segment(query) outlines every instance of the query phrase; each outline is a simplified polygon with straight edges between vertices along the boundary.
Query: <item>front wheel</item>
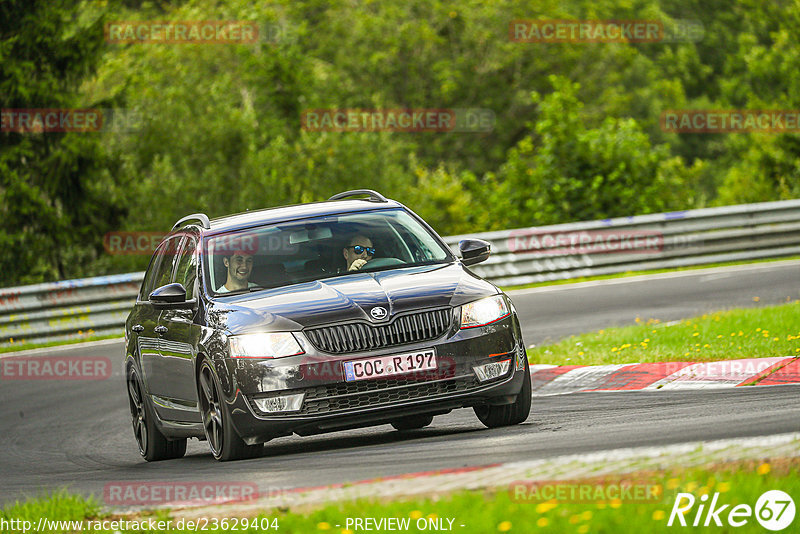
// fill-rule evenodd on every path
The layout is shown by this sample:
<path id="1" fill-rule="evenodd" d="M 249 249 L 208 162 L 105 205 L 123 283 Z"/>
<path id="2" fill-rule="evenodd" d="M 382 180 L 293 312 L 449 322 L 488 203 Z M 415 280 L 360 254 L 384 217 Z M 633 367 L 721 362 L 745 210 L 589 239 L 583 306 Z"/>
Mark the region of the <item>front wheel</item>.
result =
<path id="1" fill-rule="evenodd" d="M 155 415 L 144 394 L 144 389 L 135 369 L 132 365 L 128 371 L 127 384 L 129 403 L 134 433 L 141 456 L 148 462 L 180 458 L 184 456 L 187 448 L 187 439 L 168 440 L 155 425 Z"/>
<path id="2" fill-rule="evenodd" d="M 203 360 L 198 378 L 199 402 L 203 425 L 208 443 L 213 457 L 220 461 L 235 460 L 256 457 L 263 448 L 263 445 L 247 445 L 241 438 L 233 427 L 229 413 L 223 400 L 220 388 L 211 365 L 208 361 Z"/>
<path id="3" fill-rule="evenodd" d="M 532 394 L 530 372 L 526 356 L 523 372 L 523 385 L 521 390 L 515 401 L 511 404 L 495 406 L 493 405 L 486 405 L 474 407 L 475 414 L 484 425 L 491 428 L 514 425 L 522 423 L 528 418 L 530 411 L 532 399 Z"/>

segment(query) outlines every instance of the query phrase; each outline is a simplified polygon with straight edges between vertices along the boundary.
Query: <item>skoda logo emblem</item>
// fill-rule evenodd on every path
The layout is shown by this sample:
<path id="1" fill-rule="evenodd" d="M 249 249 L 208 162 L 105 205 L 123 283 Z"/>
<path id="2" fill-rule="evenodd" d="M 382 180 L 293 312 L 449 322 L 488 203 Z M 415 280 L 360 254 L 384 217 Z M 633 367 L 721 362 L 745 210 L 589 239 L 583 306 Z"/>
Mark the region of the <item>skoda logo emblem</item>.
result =
<path id="1" fill-rule="evenodd" d="M 388 314 L 387 310 L 384 307 L 378 306 L 371 309 L 370 313 L 373 318 L 377 320 L 381 320 L 385 318 Z"/>

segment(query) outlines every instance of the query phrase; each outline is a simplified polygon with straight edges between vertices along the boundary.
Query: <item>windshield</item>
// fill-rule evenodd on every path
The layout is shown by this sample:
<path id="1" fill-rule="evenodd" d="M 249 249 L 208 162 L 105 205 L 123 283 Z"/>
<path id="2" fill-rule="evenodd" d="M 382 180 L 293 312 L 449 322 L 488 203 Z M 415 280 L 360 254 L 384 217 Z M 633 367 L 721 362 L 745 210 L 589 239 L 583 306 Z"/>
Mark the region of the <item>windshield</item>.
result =
<path id="1" fill-rule="evenodd" d="M 451 261 L 453 256 L 425 227 L 403 209 L 388 209 L 378 211 L 322 217 L 282 223 L 206 238 L 204 242 L 204 269 L 209 293 L 218 295 L 259 290 L 361 272 L 365 272 Z"/>

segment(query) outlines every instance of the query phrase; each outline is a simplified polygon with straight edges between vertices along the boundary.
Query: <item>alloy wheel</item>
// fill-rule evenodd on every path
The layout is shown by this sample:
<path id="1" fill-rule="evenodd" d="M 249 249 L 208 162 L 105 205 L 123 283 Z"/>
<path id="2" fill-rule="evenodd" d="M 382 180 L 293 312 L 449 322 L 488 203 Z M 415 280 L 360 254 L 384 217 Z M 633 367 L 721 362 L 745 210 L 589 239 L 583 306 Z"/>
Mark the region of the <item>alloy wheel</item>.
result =
<path id="1" fill-rule="evenodd" d="M 223 449 L 224 432 L 223 429 L 223 412 L 214 378 L 213 373 L 208 365 L 204 364 L 201 370 L 200 376 L 202 420 L 206 436 L 213 455 L 219 457 Z"/>
<path id="2" fill-rule="evenodd" d="M 143 397 L 138 379 L 135 371 L 131 369 L 128 378 L 128 385 L 129 401 L 132 419 L 132 424 L 134 433 L 140 453 L 145 456 L 148 443 L 148 436 L 146 414 Z"/>

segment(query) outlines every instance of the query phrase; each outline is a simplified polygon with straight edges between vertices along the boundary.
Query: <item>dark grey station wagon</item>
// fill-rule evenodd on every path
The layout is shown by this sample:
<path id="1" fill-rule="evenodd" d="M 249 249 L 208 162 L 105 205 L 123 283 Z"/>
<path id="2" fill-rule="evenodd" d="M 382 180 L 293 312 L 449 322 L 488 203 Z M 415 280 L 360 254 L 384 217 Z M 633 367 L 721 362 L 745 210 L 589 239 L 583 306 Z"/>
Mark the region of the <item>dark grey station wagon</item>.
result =
<path id="1" fill-rule="evenodd" d="M 427 427 L 435 416 L 468 406 L 488 428 L 521 423 L 528 417 L 531 403 L 530 376 L 519 323 L 512 301 L 494 285 L 478 277 L 467 267 L 489 257 L 490 244 L 472 238 L 459 242 L 459 258 L 426 223 L 405 206 L 367 189 L 336 194 L 329 201 L 250 212 L 214 219 L 198 213 L 179 220 L 159 246 L 150 262 L 136 303 L 126 322 L 126 377 L 134 433 L 142 456 L 149 461 L 183 457 L 188 437 L 207 440 L 213 457 L 222 461 L 256 456 L 269 439 L 293 434 L 308 435 L 387 423 L 402 431 Z"/>

